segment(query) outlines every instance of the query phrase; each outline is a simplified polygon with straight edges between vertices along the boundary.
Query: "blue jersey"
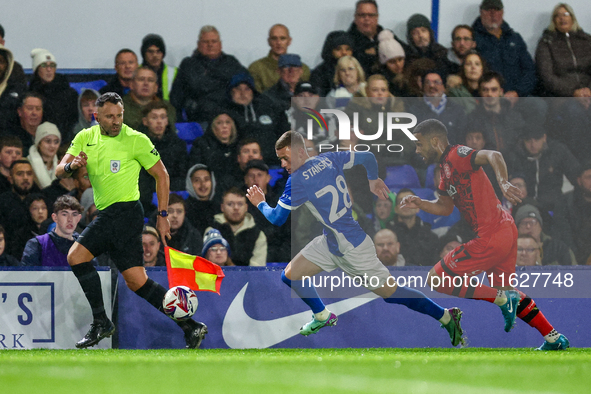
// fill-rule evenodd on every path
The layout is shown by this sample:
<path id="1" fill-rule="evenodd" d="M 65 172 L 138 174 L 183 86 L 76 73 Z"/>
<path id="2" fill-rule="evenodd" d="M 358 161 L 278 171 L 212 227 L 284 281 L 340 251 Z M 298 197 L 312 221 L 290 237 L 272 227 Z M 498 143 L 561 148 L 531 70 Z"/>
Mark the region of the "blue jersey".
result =
<path id="1" fill-rule="evenodd" d="M 352 202 L 346 184 L 343 170 L 351 168 L 354 164 L 355 154 L 347 151 L 326 153 L 310 158 L 288 178 L 284 192 L 277 203 L 283 208 L 293 210 L 305 204 L 311 212 L 323 225 L 330 252 L 340 257 L 346 252 L 361 244 L 367 236 L 352 215 Z"/>

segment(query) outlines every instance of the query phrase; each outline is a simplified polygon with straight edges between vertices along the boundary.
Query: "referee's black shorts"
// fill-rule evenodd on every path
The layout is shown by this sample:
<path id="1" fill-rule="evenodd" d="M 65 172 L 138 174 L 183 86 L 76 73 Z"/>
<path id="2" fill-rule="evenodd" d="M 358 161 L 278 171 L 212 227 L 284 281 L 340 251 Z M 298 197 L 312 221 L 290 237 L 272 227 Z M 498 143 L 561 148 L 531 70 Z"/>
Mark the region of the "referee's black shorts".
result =
<path id="1" fill-rule="evenodd" d="M 120 272 L 136 266 L 143 266 L 142 234 L 144 223 L 144 213 L 143 208 L 139 201 L 114 203 L 100 212 L 96 217 L 85 229 L 76 241 L 85 247 L 96 257 L 107 252 Z"/>

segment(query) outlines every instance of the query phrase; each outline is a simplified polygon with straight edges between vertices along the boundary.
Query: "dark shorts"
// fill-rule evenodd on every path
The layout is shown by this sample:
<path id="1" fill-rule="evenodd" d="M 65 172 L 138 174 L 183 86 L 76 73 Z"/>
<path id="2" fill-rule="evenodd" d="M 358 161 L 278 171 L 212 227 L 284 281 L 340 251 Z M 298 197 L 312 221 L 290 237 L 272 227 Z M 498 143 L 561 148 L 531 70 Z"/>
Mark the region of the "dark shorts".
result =
<path id="1" fill-rule="evenodd" d="M 114 203 L 100 212 L 97 216 L 85 229 L 76 241 L 89 250 L 95 257 L 108 252 L 120 273 L 135 266 L 143 266 L 142 234 L 144 222 L 144 213 L 142 205 L 138 201 Z"/>
<path id="2" fill-rule="evenodd" d="M 493 282 L 493 286 L 509 286 L 509 279 L 510 275 L 515 273 L 515 269 L 517 256 L 517 240 L 518 232 L 513 222 L 504 224 L 497 232 L 488 237 L 482 238 L 476 238 L 455 248 L 446 255 L 434 268 L 437 273 L 440 277 L 443 273 L 448 276 L 462 276 L 465 274 L 472 276 L 485 272 L 489 275 L 492 275 Z"/>

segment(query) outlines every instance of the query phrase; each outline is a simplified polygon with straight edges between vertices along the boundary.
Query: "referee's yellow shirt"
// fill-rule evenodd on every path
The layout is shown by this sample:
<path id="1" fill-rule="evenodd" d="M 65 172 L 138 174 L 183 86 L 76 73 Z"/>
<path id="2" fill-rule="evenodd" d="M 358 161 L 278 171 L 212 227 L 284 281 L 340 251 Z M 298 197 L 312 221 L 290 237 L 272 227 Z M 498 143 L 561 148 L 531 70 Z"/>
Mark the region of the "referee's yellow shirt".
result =
<path id="1" fill-rule="evenodd" d="M 81 131 L 76 135 L 67 152 L 76 157 L 81 151 L 87 154 L 87 168 L 94 195 L 94 201 L 97 209 L 102 210 L 117 202 L 126 202 L 139 200 L 140 195 L 138 184 L 140 166 L 149 169 L 160 160 L 160 155 L 147 136 L 123 124 L 119 135 L 115 137 L 101 135 L 99 124 Z"/>

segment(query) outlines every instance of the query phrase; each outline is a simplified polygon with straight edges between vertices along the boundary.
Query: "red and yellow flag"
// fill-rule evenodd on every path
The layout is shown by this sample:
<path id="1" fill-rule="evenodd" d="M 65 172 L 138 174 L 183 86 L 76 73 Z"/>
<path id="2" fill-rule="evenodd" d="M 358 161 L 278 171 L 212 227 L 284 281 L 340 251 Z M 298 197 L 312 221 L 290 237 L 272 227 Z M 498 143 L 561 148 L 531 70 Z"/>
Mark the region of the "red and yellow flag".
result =
<path id="1" fill-rule="evenodd" d="M 220 287 L 222 280 L 225 276 L 220 266 L 209 261 L 201 257 L 184 253 L 167 246 L 165 249 L 165 256 L 168 274 L 169 287 L 180 286 L 187 286 L 193 290 L 202 291 L 210 291 L 219 294 Z"/>

